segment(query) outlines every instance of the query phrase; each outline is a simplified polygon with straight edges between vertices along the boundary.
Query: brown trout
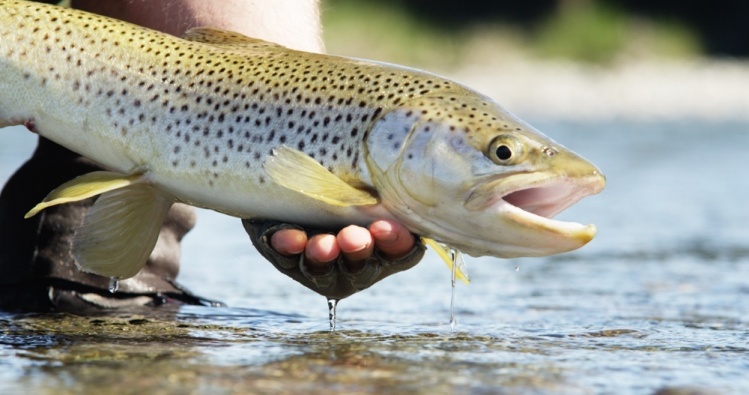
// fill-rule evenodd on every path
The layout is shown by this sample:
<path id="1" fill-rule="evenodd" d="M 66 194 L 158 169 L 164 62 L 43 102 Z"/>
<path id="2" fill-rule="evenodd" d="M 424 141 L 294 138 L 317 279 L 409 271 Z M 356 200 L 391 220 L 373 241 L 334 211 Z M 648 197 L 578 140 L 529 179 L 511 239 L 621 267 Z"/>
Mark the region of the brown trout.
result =
<path id="1" fill-rule="evenodd" d="M 0 126 L 23 124 L 35 132 L 112 170 L 84 175 L 57 188 L 27 215 L 33 215 L 51 205 L 99 196 L 76 233 L 71 251 L 82 270 L 116 278 L 130 278 L 142 268 L 154 245 L 166 212 L 174 202 L 182 202 L 242 218 L 264 218 L 333 228 L 349 224 L 366 225 L 378 217 L 399 220 L 413 232 L 474 256 L 518 257 L 555 254 L 579 248 L 595 236 L 595 226 L 552 220 L 554 215 L 604 187 L 605 179 L 596 167 L 524 123 L 489 98 L 454 82 L 426 72 L 377 62 L 301 52 L 234 33 L 206 28 L 195 29 L 178 38 L 131 24 L 75 10 L 14 0 L 0 0 Z"/>

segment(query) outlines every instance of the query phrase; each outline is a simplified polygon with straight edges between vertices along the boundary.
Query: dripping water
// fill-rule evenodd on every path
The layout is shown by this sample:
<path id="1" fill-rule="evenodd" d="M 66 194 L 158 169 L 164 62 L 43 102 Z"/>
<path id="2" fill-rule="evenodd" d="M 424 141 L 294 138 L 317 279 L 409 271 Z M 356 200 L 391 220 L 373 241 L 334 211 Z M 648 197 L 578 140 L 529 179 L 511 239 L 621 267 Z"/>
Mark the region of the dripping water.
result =
<path id="1" fill-rule="evenodd" d="M 330 298 L 327 302 L 328 304 L 329 315 L 330 331 L 333 332 L 336 330 L 336 308 L 339 300 Z"/>
<path id="2" fill-rule="evenodd" d="M 120 281 L 119 277 L 111 277 L 110 279 L 108 288 L 109 292 L 113 294 L 117 292 L 119 288 L 119 281 Z"/>
<path id="3" fill-rule="evenodd" d="M 462 259 L 460 251 L 454 249 L 450 249 L 450 257 L 452 261 L 451 274 L 451 288 L 450 311 L 450 326 L 452 331 L 455 331 L 457 324 L 457 320 L 455 314 L 455 297 L 456 289 L 457 269 Z"/>

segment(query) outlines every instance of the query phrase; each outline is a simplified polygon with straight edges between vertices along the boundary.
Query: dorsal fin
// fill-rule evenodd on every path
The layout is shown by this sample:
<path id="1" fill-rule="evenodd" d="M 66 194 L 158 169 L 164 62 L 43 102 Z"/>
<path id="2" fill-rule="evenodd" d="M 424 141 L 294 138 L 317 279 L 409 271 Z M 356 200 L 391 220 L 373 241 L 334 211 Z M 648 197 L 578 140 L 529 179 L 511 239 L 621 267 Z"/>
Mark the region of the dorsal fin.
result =
<path id="1" fill-rule="evenodd" d="M 229 31 L 206 27 L 199 27 L 188 30 L 184 36 L 186 40 L 208 44 L 223 48 L 236 50 L 265 48 L 266 49 L 287 49 L 281 45 L 259 39 L 248 37 L 238 33 Z"/>

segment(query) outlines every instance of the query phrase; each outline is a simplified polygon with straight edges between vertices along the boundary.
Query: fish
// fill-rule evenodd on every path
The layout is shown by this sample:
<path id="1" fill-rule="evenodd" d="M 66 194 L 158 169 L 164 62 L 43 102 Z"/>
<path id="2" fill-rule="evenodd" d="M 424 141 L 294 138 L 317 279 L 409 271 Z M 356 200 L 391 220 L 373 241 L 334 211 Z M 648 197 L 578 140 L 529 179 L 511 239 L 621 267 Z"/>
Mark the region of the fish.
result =
<path id="1" fill-rule="evenodd" d="M 332 229 L 351 224 L 365 225 L 379 218 L 402 222 L 411 232 L 448 250 L 475 256 L 511 257 L 552 255 L 578 249 L 595 237 L 596 226 L 556 220 L 552 218 L 584 197 L 601 192 L 606 178 L 596 166 L 538 131 L 483 94 L 451 80 L 416 69 L 374 61 L 290 50 L 280 45 L 209 27 L 194 28 L 180 38 L 125 22 L 77 10 L 17 0 L 0 0 L 0 126 L 20 125 L 108 168 L 80 176 L 58 187 L 26 215 L 30 217 L 50 206 L 99 196 L 75 232 L 71 252 L 81 270 L 119 279 L 135 276 L 150 255 L 169 206 L 178 201 L 240 218 L 271 219 Z"/>

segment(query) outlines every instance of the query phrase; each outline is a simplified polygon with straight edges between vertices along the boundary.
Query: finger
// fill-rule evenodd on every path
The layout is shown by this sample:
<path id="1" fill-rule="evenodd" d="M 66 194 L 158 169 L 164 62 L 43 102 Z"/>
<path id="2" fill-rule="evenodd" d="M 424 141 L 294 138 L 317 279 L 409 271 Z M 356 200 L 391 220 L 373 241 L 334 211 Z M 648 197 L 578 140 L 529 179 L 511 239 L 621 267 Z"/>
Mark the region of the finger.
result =
<path id="1" fill-rule="evenodd" d="M 374 240 L 375 246 L 379 249 L 385 258 L 393 260 L 401 258 L 409 253 L 414 247 L 416 241 L 414 235 L 401 224 L 395 221 L 387 220 L 379 220 L 374 222 L 370 225 L 369 230 Z"/>
<path id="2" fill-rule="evenodd" d="M 332 265 L 332 261 L 336 259 L 340 253 L 340 249 L 337 242 L 336 236 L 328 234 L 318 234 L 309 239 L 305 249 L 305 264 L 310 272 L 317 273 L 324 273 L 328 271 Z"/>
<path id="3" fill-rule="evenodd" d="M 337 236 L 337 241 L 344 259 L 344 263 L 348 271 L 352 273 L 356 273 L 362 269 L 365 260 L 373 254 L 374 246 L 373 238 L 368 229 L 359 226 L 351 225 L 341 230 Z"/>
<path id="4" fill-rule="evenodd" d="M 283 229 L 274 233 L 271 237 L 270 243 L 272 248 L 281 255 L 288 256 L 296 255 L 303 252 L 307 243 L 307 236 L 304 231 L 296 229 Z"/>

